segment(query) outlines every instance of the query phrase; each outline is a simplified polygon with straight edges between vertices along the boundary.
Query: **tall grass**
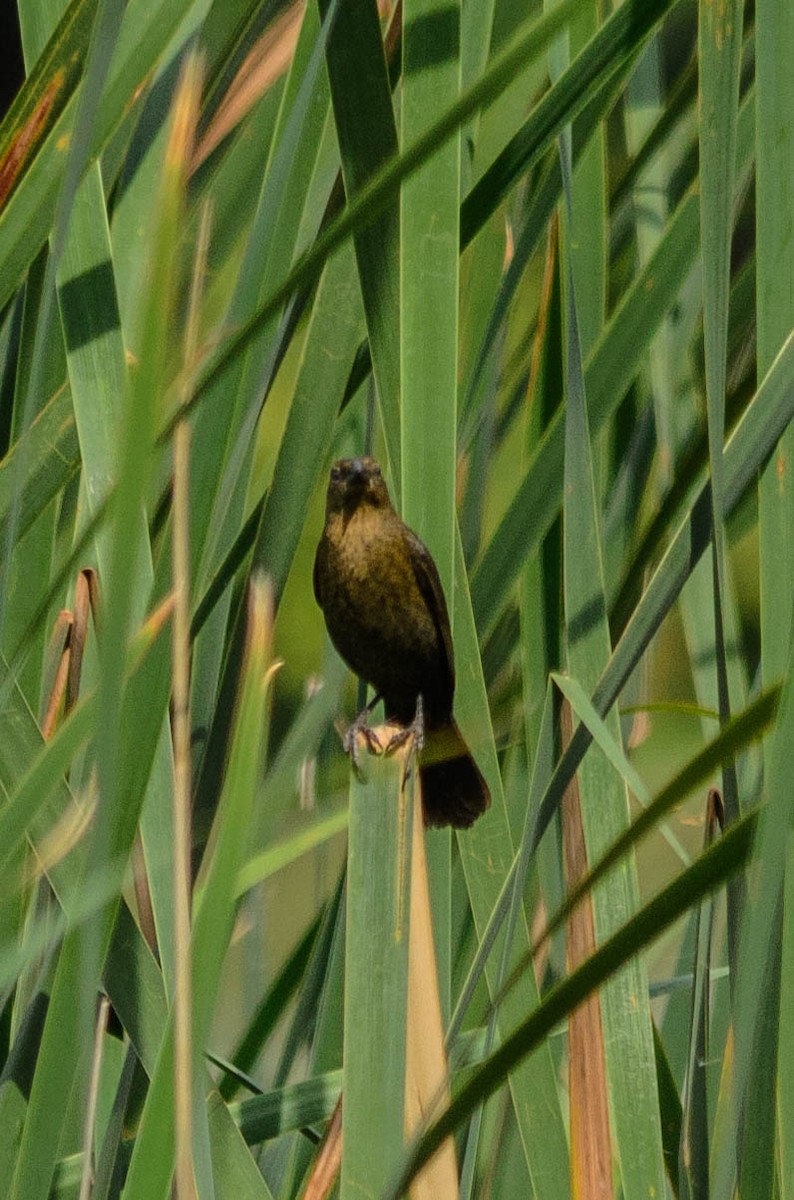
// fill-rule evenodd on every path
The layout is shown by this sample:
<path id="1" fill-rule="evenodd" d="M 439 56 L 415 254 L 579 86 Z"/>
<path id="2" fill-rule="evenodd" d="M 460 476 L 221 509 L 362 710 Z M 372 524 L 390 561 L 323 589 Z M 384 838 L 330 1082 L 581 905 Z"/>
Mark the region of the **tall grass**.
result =
<path id="1" fill-rule="evenodd" d="M 17 0 L 26 79 L 0 125 L 0 1191 L 16 1200 L 192 1197 L 463 1196 L 786 1197 L 794 1187 L 791 822 L 794 335 L 794 19 L 789 1 L 626 0 L 611 12 L 593 0 L 523 5 L 514 0 L 290 3 Z M 469 832 L 415 834 L 403 759 L 365 760 L 362 778 L 350 772 L 334 727 L 353 717 L 356 689 L 326 639 L 310 581 L 329 463 L 366 449 L 381 457 L 395 502 L 437 558 L 456 641 L 456 716 L 488 779 L 493 805 Z"/>

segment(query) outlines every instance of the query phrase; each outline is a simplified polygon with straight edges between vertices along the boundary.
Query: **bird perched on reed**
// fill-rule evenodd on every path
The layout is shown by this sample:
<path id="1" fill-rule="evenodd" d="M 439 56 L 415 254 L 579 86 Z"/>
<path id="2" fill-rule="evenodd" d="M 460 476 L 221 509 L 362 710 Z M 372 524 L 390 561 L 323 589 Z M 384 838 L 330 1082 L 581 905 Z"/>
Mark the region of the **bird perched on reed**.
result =
<path id="1" fill-rule="evenodd" d="M 419 761 L 425 825 L 468 828 L 490 804 L 490 792 L 453 718 L 455 675 L 449 616 L 436 565 L 422 541 L 407 527 L 393 507 L 379 465 L 369 456 L 339 460 L 332 467 L 327 495 L 326 518 L 314 563 L 314 591 L 333 643 L 343 660 L 382 697 L 387 720 L 412 728 L 419 714 L 423 732 Z"/>

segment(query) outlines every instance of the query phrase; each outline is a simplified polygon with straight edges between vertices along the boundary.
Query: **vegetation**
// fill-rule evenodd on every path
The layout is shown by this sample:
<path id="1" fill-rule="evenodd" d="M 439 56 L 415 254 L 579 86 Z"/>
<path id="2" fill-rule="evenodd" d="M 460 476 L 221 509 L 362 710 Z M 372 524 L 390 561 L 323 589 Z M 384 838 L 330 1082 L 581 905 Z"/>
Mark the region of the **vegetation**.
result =
<path id="1" fill-rule="evenodd" d="M 784 1197 L 794 1195 L 794 1058 L 791 827 L 794 336 L 794 11 L 789 0 L 625 0 L 610 13 L 597 0 L 362 3 L 237 0 L 17 0 L 26 75 L 0 129 L 0 1193 L 15 1200 L 126 1198 L 244 1198 L 422 1196 Z M 470 832 L 421 832 L 413 818 L 411 748 L 350 771 L 334 728 L 364 703 L 326 639 L 310 579 L 332 459 L 366 450 L 381 459 L 396 505 L 433 551 L 449 602 L 457 661 L 456 717 L 487 778 L 494 803 Z"/>

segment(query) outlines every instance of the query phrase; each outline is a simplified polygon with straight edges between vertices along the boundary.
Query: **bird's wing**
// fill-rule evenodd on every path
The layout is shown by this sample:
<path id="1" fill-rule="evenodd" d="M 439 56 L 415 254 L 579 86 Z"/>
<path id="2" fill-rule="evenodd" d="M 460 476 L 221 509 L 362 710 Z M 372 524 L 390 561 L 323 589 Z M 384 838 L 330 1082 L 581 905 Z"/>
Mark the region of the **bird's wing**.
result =
<path id="1" fill-rule="evenodd" d="M 323 609 L 320 580 L 320 559 L 323 548 L 322 538 L 316 550 L 313 569 L 313 590 L 316 601 L 319 607 Z"/>
<path id="2" fill-rule="evenodd" d="M 447 605 L 436 565 L 429 551 L 416 535 L 409 531 L 408 543 L 409 557 L 417 584 L 430 612 L 438 634 L 439 645 L 445 656 L 448 674 L 454 685 L 454 653 Z"/>

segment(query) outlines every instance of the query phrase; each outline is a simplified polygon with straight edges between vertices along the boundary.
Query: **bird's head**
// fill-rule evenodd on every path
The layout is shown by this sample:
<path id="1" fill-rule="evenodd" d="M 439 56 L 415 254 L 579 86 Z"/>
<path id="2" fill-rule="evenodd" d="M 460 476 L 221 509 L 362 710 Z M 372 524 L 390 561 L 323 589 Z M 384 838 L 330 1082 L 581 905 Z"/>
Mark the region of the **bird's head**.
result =
<path id="1" fill-rule="evenodd" d="M 348 516 L 361 505 L 376 508 L 389 507 L 391 503 L 387 487 L 378 463 L 370 457 L 357 457 L 338 460 L 332 467 L 327 494 L 326 517 L 341 512 Z"/>

